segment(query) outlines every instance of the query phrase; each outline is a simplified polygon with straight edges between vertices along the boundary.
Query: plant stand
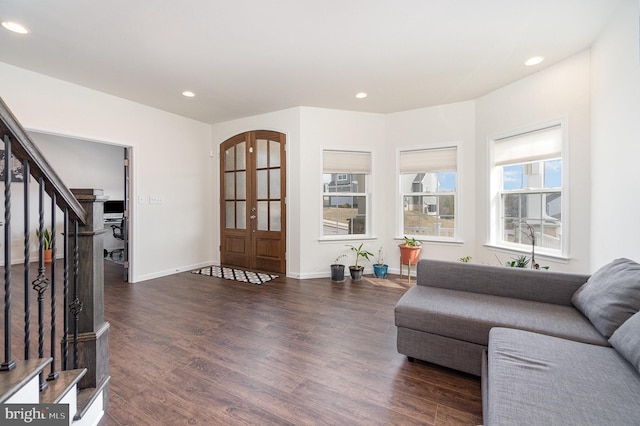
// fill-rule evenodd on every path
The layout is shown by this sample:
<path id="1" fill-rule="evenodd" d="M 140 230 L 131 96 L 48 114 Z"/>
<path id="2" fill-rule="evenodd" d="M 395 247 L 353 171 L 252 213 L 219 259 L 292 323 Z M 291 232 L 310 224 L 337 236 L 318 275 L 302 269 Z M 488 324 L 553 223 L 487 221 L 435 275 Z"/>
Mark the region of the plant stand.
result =
<path id="1" fill-rule="evenodd" d="M 404 263 L 402 258 L 400 258 L 400 278 L 402 278 L 402 275 L 403 265 L 407 265 L 408 269 L 407 273 L 408 283 L 411 283 L 411 260 L 409 259 L 407 263 Z"/>

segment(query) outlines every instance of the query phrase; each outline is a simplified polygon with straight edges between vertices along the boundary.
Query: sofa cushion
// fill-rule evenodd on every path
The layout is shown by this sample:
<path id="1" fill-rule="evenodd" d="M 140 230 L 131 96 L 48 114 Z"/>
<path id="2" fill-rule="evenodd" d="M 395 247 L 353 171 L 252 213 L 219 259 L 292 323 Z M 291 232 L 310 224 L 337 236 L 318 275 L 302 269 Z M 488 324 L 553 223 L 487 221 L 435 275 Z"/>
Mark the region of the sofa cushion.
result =
<path id="1" fill-rule="evenodd" d="M 532 331 L 599 345 L 609 346 L 608 342 L 577 309 L 571 306 L 558 305 L 469 292 L 424 286 L 415 286 L 408 290 L 396 304 L 395 313 L 395 324 L 398 326 L 486 346 L 488 344 L 489 332 L 492 327 L 508 327 Z"/>
<path id="2" fill-rule="evenodd" d="M 524 425 L 528 424 L 543 425 L 637 425 L 640 418 L 640 375 L 613 348 L 591 345 L 514 329 L 494 328 L 490 335 L 485 395 L 487 410 L 484 425 Z"/>
<path id="3" fill-rule="evenodd" d="M 622 258 L 617 259 L 601 268 L 592 275 L 587 282 L 576 291 L 571 299 L 573 303 L 593 324 L 607 338 L 611 337 L 615 330 L 634 314 L 640 310 L 640 265 L 630 260 Z"/>
<path id="4" fill-rule="evenodd" d="M 622 324 L 613 334 L 609 340 L 612 346 L 628 361 L 640 372 L 640 312 L 638 312 Z"/>

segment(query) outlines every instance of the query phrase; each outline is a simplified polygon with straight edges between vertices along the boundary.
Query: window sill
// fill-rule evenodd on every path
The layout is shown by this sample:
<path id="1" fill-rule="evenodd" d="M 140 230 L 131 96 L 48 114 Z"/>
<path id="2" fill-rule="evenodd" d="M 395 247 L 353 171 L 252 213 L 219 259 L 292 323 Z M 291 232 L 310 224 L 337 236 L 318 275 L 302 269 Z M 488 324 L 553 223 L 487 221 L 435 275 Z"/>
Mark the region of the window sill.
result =
<path id="1" fill-rule="evenodd" d="M 332 237 L 324 236 L 319 238 L 318 241 L 321 243 L 344 242 L 365 241 L 377 240 L 379 238 L 375 236 L 361 235 L 342 235 L 340 236 L 330 236 Z"/>
<path id="2" fill-rule="evenodd" d="M 532 251 L 523 249 L 511 247 L 497 245 L 491 244 L 484 244 L 484 247 L 492 251 L 513 255 L 522 254 L 530 256 Z M 571 258 L 563 255 L 558 255 L 541 252 L 536 251 L 535 255 L 536 259 L 542 259 L 555 262 L 564 264 L 568 264 Z"/>
<path id="3" fill-rule="evenodd" d="M 442 239 L 420 238 L 415 239 L 423 245 L 429 244 L 430 245 L 436 245 L 440 244 L 445 245 L 460 245 L 464 244 L 464 240 L 452 239 Z M 398 241 L 399 244 L 404 242 L 404 237 L 395 237 L 394 240 Z"/>

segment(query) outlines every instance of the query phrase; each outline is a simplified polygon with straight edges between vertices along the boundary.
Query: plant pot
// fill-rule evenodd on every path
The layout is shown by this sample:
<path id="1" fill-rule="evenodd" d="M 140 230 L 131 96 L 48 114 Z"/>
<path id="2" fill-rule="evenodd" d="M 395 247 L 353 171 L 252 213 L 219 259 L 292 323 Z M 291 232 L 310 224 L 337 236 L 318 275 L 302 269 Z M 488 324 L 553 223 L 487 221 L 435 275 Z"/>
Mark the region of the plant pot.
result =
<path id="1" fill-rule="evenodd" d="M 351 278 L 354 281 L 359 281 L 361 280 L 363 275 L 364 267 L 360 266 L 359 267 L 351 266 L 349 267 Z"/>
<path id="2" fill-rule="evenodd" d="M 339 264 L 332 264 L 331 267 L 331 280 L 336 282 L 340 282 L 344 281 L 344 273 L 345 265 Z"/>
<path id="3" fill-rule="evenodd" d="M 408 246 L 404 244 L 399 244 L 401 261 L 401 264 L 410 265 L 416 265 L 420 257 L 421 246 Z"/>
<path id="4" fill-rule="evenodd" d="M 51 263 L 52 261 L 52 249 L 45 249 L 44 252 L 44 263 Z"/>
<path id="5" fill-rule="evenodd" d="M 388 269 L 388 265 L 386 264 L 375 264 L 373 265 L 374 269 L 374 275 L 378 278 L 385 278 L 387 275 Z"/>

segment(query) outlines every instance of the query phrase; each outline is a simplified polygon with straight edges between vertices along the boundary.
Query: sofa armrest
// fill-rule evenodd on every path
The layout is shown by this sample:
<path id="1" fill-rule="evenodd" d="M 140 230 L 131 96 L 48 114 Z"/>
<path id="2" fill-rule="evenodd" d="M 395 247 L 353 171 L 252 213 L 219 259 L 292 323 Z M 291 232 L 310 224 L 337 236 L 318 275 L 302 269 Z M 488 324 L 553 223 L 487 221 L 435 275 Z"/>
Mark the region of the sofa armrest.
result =
<path id="1" fill-rule="evenodd" d="M 472 264 L 461 262 L 450 262 L 425 259 L 418 261 L 416 285 L 445 288 L 455 290 L 515 298 L 540 302 L 571 306 L 571 297 L 578 288 L 588 280 L 589 275 L 517 268 Z"/>

